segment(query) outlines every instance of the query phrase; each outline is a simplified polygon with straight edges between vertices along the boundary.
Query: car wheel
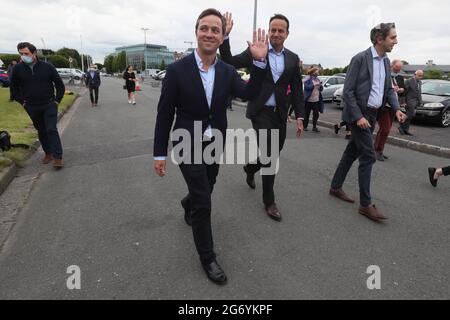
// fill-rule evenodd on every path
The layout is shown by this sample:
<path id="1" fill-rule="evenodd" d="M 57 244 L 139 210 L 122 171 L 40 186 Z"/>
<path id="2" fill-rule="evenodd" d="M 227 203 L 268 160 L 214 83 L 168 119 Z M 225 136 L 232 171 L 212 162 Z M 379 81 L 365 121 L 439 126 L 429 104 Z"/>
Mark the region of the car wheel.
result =
<path id="1" fill-rule="evenodd" d="M 448 110 L 444 110 L 441 115 L 440 125 L 443 127 L 449 127 L 450 125 L 450 109 L 446 109 Z"/>

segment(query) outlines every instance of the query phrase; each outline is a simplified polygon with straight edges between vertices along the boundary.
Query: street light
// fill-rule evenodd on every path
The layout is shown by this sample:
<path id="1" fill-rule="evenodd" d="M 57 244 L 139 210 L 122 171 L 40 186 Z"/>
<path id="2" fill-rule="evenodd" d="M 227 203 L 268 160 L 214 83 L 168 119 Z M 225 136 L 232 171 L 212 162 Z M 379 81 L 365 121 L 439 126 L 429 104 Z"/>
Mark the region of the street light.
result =
<path id="1" fill-rule="evenodd" d="M 253 27 L 253 31 L 256 31 L 257 23 L 257 0 L 255 0 L 254 3 L 254 16 Z"/>
<path id="2" fill-rule="evenodd" d="M 146 59 L 147 55 L 146 54 L 146 32 L 151 29 L 147 28 L 142 28 L 140 29 L 144 31 L 144 62 L 145 66 L 144 70 L 146 73 L 147 68 L 147 64 Z"/>

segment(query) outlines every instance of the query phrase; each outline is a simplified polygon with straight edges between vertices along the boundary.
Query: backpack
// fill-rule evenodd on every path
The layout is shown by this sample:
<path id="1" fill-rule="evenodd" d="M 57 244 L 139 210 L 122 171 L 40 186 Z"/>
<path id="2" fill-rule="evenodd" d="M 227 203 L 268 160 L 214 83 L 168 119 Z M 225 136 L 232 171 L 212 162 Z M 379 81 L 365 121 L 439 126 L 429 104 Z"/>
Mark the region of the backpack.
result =
<path id="1" fill-rule="evenodd" d="M 28 149 L 31 147 L 30 146 L 23 144 L 12 144 L 11 142 L 11 138 L 10 134 L 6 131 L 0 131 L 0 147 L 1 151 L 8 151 L 12 148 L 19 148 Z"/>

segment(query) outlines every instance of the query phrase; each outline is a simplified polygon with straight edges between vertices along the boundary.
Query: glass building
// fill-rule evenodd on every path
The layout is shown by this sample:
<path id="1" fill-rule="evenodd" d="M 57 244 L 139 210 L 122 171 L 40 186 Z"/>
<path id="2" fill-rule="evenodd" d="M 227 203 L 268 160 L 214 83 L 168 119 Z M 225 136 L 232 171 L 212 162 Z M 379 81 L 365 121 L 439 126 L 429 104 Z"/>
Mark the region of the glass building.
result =
<path id="1" fill-rule="evenodd" d="M 147 69 L 157 69 L 161 64 L 164 60 L 166 66 L 174 62 L 175 60 L 174 52 L 171 52 L 166 46 L 150 44 L 146 44 L 146 51 L 143 43 L 138 45 L 119 47 L 115 49 L 115 54 L 119 54 L 120 52 L 125 51 L 126 53 L 127 65 L 132 65 L 137 70 L 144 70 L 144 52 L 146 52 L 146 57 Z"/>

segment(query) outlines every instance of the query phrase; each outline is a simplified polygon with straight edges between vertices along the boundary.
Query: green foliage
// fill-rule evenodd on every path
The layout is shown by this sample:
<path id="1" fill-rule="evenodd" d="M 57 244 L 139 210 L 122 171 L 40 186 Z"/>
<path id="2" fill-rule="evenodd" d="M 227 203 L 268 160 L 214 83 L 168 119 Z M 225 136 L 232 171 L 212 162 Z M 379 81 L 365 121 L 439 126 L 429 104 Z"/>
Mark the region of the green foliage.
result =
<path id="1" fill-rule="evenodd" d="M 55 68 L 69 68 L 70 66 L 69 60 L 64 56 L 58 55 L 52 55 L 46 57 L 48 62 L 54 65 Z"/>
<path id="2" fill-rule="evenodd" d="M 121 51 L 114 59 L 115 64 L 114 62 L 113 64 L 114 70 L 116 72 L 123 72 L 126 68 L 127 67 L 126 62 L 126 53 L 125 51 Z"/>
<path id="3" fill-rule="evenodd" d="M 18 54 L 2 54 L 1 56 L 0 54 L 0 59 L 2 60 L 4 64 L 4 68 L 7 69 L 10 63 L 13 59 L 17 59 L 15 60 L 20 61 L 20 55 Z"/>
<path id="4" fill-rule="evenodd" d="M 424 72 L 424 79 L 435 79 L 442 80 L 444 75 L 442 71 L 435 69 L 433 70 L 429 70 Z"/>
<path id="5" fill-rule="evenodd" d="M 113 55 L 107 55 L 109 56 L 105 57 L 104 63 L 104 67 L 106 68 L 107 73 L 113 73 L 115 71 L 113 67 L 114 57 Z"/>
<path id="6" fill-rule="evenodd" d="M 65 57 L 68 59 L 71 57 L 73 59 L 72 66 L 74 68 L 79 68 L 77 67 L 81 66 L 81 57 L 77 50 L 64 47 L 64 48 L 59 49 L 56 53 L 56 55 L 60 55 Z"/>
<path id="7" fill-rule="evenodd" d="M 158 69 L 162 70 L 166 70 L 167 66 L 164 59 L 160 62 L 162 63 L 160 64 Z"/>

